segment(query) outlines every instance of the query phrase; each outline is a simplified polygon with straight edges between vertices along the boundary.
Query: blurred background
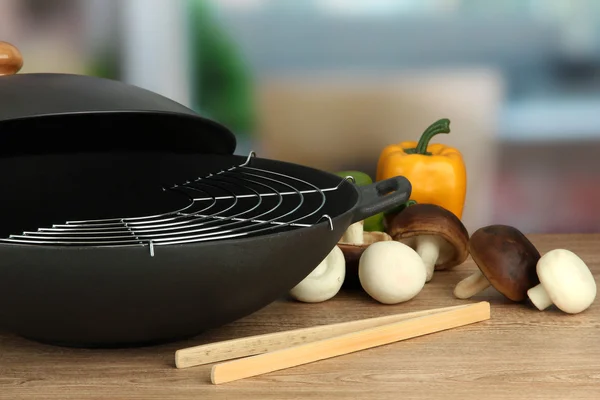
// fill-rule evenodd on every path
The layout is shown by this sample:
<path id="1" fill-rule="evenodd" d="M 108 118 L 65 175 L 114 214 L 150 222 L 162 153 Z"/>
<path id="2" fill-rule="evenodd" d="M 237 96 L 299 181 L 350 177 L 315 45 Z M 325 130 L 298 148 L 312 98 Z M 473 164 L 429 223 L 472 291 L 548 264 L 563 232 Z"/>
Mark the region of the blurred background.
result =
<path id="1" fill-rule="evenodd" d="M 487 223 L 513 224 L 526 232 L 600 232 L 600 119 L 600 0 L 583 0 L 183 0 L 0 0 L 0 40 L 11 42 L 23 52 L 25 64 L 21 72 L 63 72 L 87 74 L 122 80 L 163 94 L 229 126 L 238 137 L 238 155 L 255 149 L 258 156 L 296 162 L 327 170 L 360 169 L 374 176 L 380 151 L 390 143 L 416 139 L 431 122 L 443 117 L 451 118 L 451 134 L 437 136 L 433 141 L 455 146 L 463 153 L 468 171 L 468 194 L 463 219 L 470 232 Z"/>

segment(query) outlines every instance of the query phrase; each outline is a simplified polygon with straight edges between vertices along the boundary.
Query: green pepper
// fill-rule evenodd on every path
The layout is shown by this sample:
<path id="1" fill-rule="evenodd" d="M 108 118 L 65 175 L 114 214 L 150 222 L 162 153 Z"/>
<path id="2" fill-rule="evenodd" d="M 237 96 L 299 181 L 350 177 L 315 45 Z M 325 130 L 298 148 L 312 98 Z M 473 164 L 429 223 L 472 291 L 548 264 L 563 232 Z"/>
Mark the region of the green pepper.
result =
<path id="1" fill-rule="evenodd" d="M 372 178 L 367 174 L 363 172 L 359 171 L 351 170 L 336 172 L 336 176 L 337 175 L 344 178 L 350 176 L 354 179 L 354 183 L 359 186 L 366 186 L 372 184 L 373 182 Z"/>

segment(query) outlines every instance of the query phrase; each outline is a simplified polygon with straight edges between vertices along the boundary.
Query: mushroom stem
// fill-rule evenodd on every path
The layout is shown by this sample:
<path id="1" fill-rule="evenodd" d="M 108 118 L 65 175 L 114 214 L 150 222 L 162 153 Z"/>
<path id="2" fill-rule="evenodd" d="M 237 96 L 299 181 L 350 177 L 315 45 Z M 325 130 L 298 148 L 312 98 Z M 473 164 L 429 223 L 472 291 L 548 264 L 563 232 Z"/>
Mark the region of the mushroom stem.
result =
<path id="1" fill-rule="evenodd" d="M 553 302 L 548 293 L 542 284 L 538 284 L 527 291 L 528 296 L 533 304 L 541 311 L 551 306 Z"/>
<path id="2" fill-rule="evenodd" d="M 364 221 L 360 221 L 350 225 L 344 233 L 342 238 L 338 241 L 342 243 L 359 244 L 363 244 L 364 240 L 363 234 L 364 226 Z"/>
<path id="3" fill-rule="evenodd" d="M 460 299 L 467 299 L 482 291 L 492 285 L 489 281 L 481 271 L 478 271 L 459 282 L 456 286 L 454 290 L 454 296 Z"/>
<path id="4" fill-rule="evenodd" d="M 429 282 L 432 278 L 434 271 L 439 255 L 440 243 L 440 239 L 435 236 L 429 235 L 424 235 L 416 237 L 416 250 L 419 255 L 422 259 L 424 263 L 426 270 L 426 282 Z"/>

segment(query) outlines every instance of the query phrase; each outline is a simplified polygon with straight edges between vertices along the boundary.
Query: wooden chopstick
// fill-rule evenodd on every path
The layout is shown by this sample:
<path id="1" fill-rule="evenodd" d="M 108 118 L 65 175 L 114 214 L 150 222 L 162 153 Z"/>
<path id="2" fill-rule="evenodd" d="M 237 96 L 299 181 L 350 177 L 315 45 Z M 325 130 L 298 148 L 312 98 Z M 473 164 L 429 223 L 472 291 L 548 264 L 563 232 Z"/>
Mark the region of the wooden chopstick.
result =
<path id="1" fill-rule="evenodd" d="M 383 345 L 486 320 L 490 318 L 490 304 L 486 302 L 480 302 L 472 305 L 392 323 L 338 336 L 249 357 L 214 365 L 211 372 L 211 380 L 213 384 L 220 384 L 313 362 Z"/>
<path id="2" fill-rule="evenodd" d="M 175 364 L 177 368 L 186 368 L 227 360 L 265 353 L 303 344 L 373 327 L 450 310 L 467 307 L 469 305 L 460 305 L 458 306 L 446 307 L 406 313 L 385 316 L 332 324 L 303 328 L 280 332 L 258 335 L 181 349 L 175 352 Z"/>

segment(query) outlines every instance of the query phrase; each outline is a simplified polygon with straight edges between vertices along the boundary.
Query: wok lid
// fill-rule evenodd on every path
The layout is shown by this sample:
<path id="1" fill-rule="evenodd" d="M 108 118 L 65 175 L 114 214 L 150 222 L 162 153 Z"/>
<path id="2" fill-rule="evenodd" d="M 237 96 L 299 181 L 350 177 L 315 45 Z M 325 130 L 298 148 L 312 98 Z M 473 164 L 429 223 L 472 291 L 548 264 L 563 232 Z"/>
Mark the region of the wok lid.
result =
<path id="1" fill-rule="evenodd" d="M 0 42 L 0 156 L 10 156 L 26 154 L 70 153 L 77 152 L 127 150 L 132 151 L 164 151 L 186 153 L 232 154 L 237 143 L 232 132 L 220 124 L 199 115 L 192 110 L 174 101 L 150 91 L 114 80 L 73 74 L 41 73 L 17 74 L 23 64 L 19 50 L 5 42 Z"/>

